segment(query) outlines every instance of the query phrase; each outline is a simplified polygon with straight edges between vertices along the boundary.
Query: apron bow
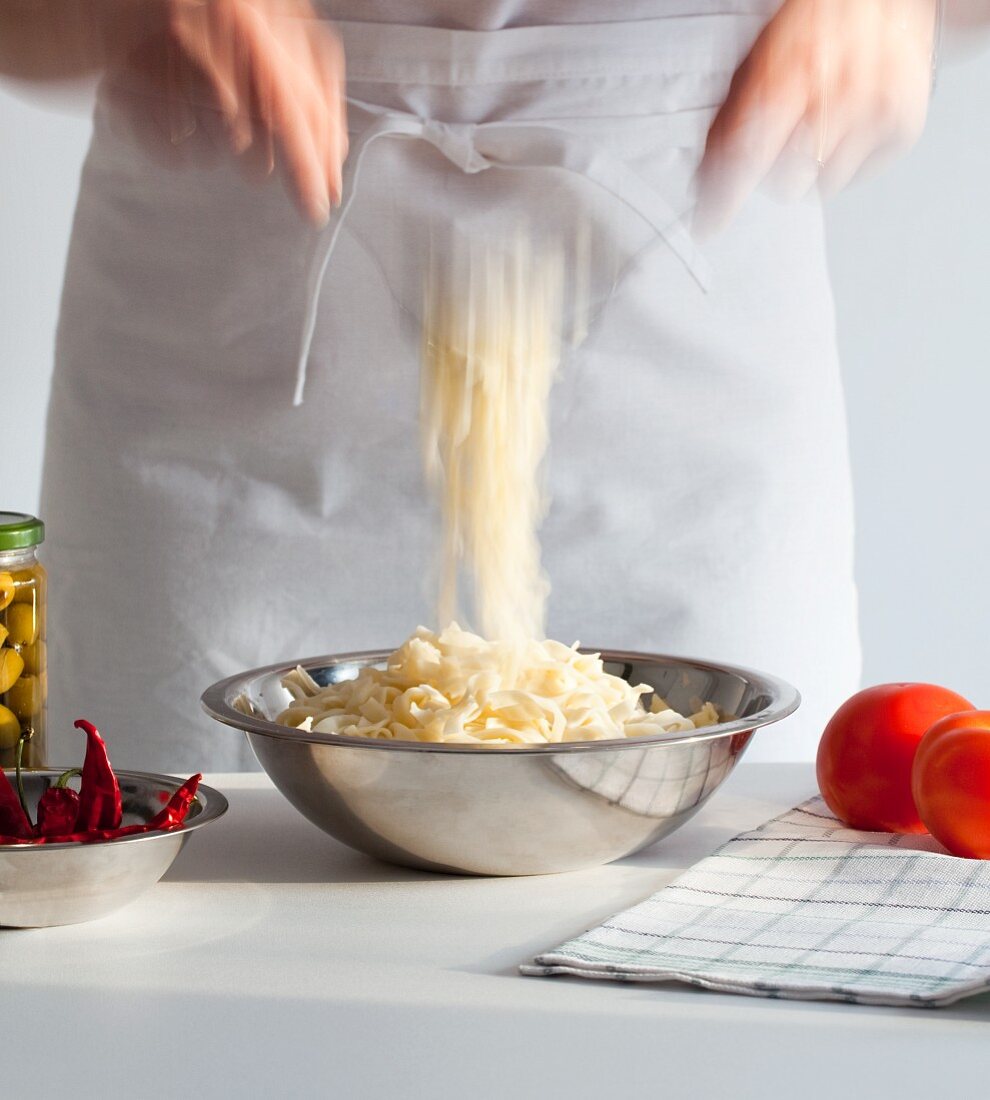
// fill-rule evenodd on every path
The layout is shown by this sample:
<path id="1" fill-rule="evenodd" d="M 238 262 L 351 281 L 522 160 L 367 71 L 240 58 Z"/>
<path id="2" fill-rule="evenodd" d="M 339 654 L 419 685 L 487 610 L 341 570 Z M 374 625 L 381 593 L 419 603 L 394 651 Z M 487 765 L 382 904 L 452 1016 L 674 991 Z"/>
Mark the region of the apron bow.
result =
<path id="1" fill-rule="evenodd" d="M 491 167 L 491 162 L 478 151 L 475 142 L 477 125 L 468 123 L 446 123 L 429 119 L 423 121 L 421 136 L 464 172 L 470 175 Z"/>

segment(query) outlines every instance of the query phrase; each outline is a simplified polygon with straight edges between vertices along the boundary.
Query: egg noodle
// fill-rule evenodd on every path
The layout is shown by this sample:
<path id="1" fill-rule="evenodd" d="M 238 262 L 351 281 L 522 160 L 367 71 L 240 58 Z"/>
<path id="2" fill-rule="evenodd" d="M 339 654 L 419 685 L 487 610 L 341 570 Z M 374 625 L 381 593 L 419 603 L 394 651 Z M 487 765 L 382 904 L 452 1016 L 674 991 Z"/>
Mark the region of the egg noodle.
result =
<path id="1" fill-rule="evenodd" d="M 296 669 L 282 681 L 295 700 L 277 721 L 305 730 L 359 737 L 502 746 L 613 739 L 659 733 L 685 732 L 719 721 L 715 708 L 708 702 L 688 718 L 672 710 L 661 697 L 654 695 L 647 710 L 642 699 L 653 691 L 646 685 L 635 686 L 605 671 L 600 655 L 582 653 L 557 641 L 492 642 L 452 624 L 437 635 L 422 626 L 388 660 L 385 668 L 363 667 L 355 678 L 320 688 L 303 669 Z"/>
<path id="2" fill-rule="evenodd" d="M 547 402 L 562 350 L 563 250 L 546 247 L 535 253 L 528 235 L 520 233 L 498 247 L 456 242 L 443 268 L 433 263 L 426 285 L 420 410 L 425 474 L 439 496 L 443 536 L 438 620 L 450 625 L 437 634 L 421 626 L 388 660 L 385 668 L 363 667 L 354 679 L 321 687 L 300 667 L 282 681 L 294 700 L 277 721 L 305 730 L 371 738 L 503 746 L 612 739 L 666 732 L 684 732 L 719 721 L 715 707 L 697 702 L 697 713 L 684 717 L 656 696 L 645 706 L 652 689 L 607 673 L 599 656 L 543 638 L 548 583 L 541 568 L 538 528 L 546 508 L 541 473 L 548 439 Z M 461 615 L 459 581 L 468 580 L 481 636 L 460 628 L 453 620 Z M 579 271 L 570 274 L 577 289 L 583 280 Z"/>
<path id="3" fill-rule="evenodd" d="M 561 322 L 564 263 L 561 251 L 548 245 L 535 253 L 528 237 L 519 232 L 503 247 L 456 241 L 444 267 L 434 264 L 427 281 L 424 308 L 420 415 L 424 470 L 440 501 L 443 537 L 438 622 L 442 624 L 463 616 L 457 593 L 462 571 L 472 581 L 476 622 L 484 638 L 521 642 L 544 636 L 544 609 L 550 586 L 541 569 L 538 529 L 546 507 L 541 468 L 548 442 L 547 401 L 561 355 Z"/>

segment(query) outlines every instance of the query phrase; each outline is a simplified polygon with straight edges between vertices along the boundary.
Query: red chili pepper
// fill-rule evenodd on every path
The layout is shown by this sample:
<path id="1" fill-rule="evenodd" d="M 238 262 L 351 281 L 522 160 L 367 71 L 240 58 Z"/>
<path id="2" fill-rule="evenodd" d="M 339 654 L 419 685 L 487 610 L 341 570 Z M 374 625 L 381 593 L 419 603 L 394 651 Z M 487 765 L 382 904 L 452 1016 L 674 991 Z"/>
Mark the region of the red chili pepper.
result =
<path id="1" fill-rule="evenodd" d="M 26 836 L 0 834 L 0 845 L 31 843 L 37 845 L 61 843 L 88 843 L 110 840 L 155 831 L 169 831 L 181 827 L 195 798 L 202 776 L 198 774 L 191 777 L 176 790 L 165 807 L 147 823 L 113 828 L 68 831 L 60 834 L 43 830 L 39 837 L 31 833 Z M 58 789 L 50 788 L 42 797 L 42 801 Z M 42 818 L 40 802 L 38 819 Z M 63 793 L 74 794 L 70 789 Z"/>
<path id="2" fill-rule="evenodd" d="M 148 826 L 139 824 L 111 830 L 97 830 L 37 836 L 22 838 L 0 835 L 0 847 L 4 844 L 30 844 L 38 846 L 51 844 L 68 843 L 87 843 L 118 839 L 118 838 L 151 831 Z"/>
<path id="3" fill-rule="evenodd" d="M 37 811 L 37 831 L 43 836 L 65 835 L 74 831 L 79 812 L 80 802 L 80 795 L 72 789 L 53 786 L 46 790 L 40 798 Z"/>
<path id="4" fill-rule="evenodd" d="M 184 782 L 172 796 L 168 803 L 148 824 L 149 830 L 157 830 L 175 828 L 182 825 L 195 798 L 202 775 L 198 773 Z"/>
<path id="5" fill-rule="evenodd" d="M 19 842 L 34 837 L 34 830 L 21 804 L 18 796 L 5 773 L 0 769 L 0 834 L 13 837 Z"/>
<path id="6" fill-rule="evenodd" d="M 79 719 L 73 724 L 87 734 L 87 748 L 82 771 L 79 808 L 75 824 L 75 832 L 88 832 L 92 830 L 114 830 L 119 827 L 122 815 L 122 802 L 119 784 L 109 762 L 105 743 L 95 726 L 83 719 Z"/>

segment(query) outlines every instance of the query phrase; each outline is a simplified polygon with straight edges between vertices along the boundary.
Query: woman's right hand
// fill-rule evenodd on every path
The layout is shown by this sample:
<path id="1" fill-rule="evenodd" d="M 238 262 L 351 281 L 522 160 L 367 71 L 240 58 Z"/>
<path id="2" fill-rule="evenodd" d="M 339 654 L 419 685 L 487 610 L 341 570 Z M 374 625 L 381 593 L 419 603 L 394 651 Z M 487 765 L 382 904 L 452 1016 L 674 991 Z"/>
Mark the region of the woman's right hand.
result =
<path id="1" fill-rule="evenodd" d="M 755 189 L 766 181 L 784 198 L 799 198 L 815 189 L 828 196 L 844 187 L 862 170 L 911 146 L 922 133 L 931 85 L 936 6 L 933 0 L 784 0 L 734 75 L 726 100 L 711 125 L 699 173 L 699 197 L 694 226 L 704 234 L 726 226 Z"/>
<path id="2" fill-rule="evenodd" d="M 134 134 L 156 159 L 173 165 L 196 160 L 206 148 L 214 157 L 219 149 L 237 158 L 251 174 L 268 177 L 278 168 L 303 215 L 319 226 L 326 222 L 331 206 L 340 203 L 343 163 L 347 150 L 343 49 L 335 33 L 314 14 L 309 0 L 162 0 L 161 15 L 130 51 L 112 80 L 115 105 L 123 109 Z"/>

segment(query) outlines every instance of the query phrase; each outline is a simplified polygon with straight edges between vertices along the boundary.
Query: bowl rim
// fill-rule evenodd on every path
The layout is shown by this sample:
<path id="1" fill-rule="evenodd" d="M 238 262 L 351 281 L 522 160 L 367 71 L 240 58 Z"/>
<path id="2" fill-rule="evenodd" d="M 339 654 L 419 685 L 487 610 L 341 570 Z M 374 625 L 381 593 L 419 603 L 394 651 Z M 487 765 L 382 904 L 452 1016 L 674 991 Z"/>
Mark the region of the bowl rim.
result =
<path id="1" fill-rule="evenodd" d="M 739 665 L 673 655 L 580 646 L 578 652 L 600 655 L 604 662 L 654 662 L 740 676 L 770 696 L 770 703 L 756 714 L 685 733 L 662 733 L 626 738 L 504 746 L 427 742 L 393 739 L 366 738 L 315 731 L 303 731 L 250 715 L 234 708 L 231 701 L 242 693 L 250 681 L 277 673 L 284 675 L 298 667 L 308 670 L 343 664 L 371 665 L 385 661 L 395 650 L 377 649 L 283 661 L 241 672 L 217 681 L 204 691 L 200 700 L 203 710 L 216 721 L 249 734 L 298 743 L 343 746 L 379 751 L 480 755 L 493 758 L 509 756 L 631 750 L 649 745 L 695 743 L 752 731 L 782 720 L 795 712 L 801 703 L 800 693 L 791 684 L 776 676 Z"/>
<path id="2" fill-rule="evenodd" d="M 123 837 L 90 841 L 74 841 L 46 844 L 40 844 L 29 842 L 0 845 L 0 855 L 9 852 L 78 850 L 137 843 L 187 834 L 221 817 L 229 808 L 229 802 L 223 794 L 211 786 L 199 783 L 196 798 L 204 802 L 204 808 L 195 818 L 174 829 L 150 831 Z M 118 779 L 129 778 L 155 782 L 174 792 L 186 781 L 168 774 L 120 769 L 113 769 Z M 56 779 L 69 768 L 46 767 L 22 768 L 23 776 L 48 776 Z M 15 769 L 1 769 L 12 779 L 15 773 Z"/>

